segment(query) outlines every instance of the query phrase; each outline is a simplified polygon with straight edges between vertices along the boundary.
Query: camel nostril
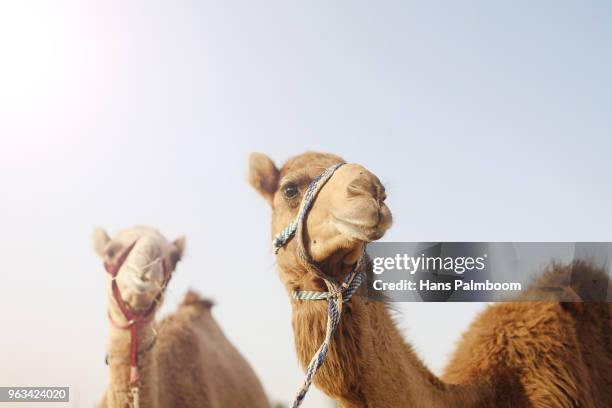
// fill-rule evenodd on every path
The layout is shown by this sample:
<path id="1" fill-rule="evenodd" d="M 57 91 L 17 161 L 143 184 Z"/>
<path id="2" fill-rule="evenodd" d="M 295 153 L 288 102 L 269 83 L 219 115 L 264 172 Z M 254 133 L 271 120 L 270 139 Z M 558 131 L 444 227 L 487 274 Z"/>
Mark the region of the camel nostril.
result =
<path id="1" fill-rule="evenodd" d="M 349 197 L 363 195 L 367 192 L 360 187 L 353 184 L 350 184 L 347 188 L 347 190 Z"/>
<path id="2" fill-rule="evenodd" d="M 361 196 L 365 195 L 376 196 L 376 189 L 374 185 L 367 179 L 362 177 L 359 177 L 347 186 L 347 192 L 349 197 Z"/>

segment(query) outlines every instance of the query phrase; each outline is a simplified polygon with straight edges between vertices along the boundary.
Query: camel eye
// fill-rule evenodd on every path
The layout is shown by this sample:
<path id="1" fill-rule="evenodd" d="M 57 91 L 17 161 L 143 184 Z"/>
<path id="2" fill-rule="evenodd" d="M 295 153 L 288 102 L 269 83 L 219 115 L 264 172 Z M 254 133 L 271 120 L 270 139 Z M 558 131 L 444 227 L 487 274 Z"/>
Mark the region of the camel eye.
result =
<path id="1" fill-rule="evenodd" d="M 299 190 L 296 184 L 289 182 L 283 188 L 283 194 L 286 199 L 290 199 L 294 198 L 298 195 L 299 191 Z"/>
<path id="2" fill-rule="evenodd" d="M 116 244 L 111 244 L 106 250 L 106 256 L 110 259 L 111 259 L 118 254 L 119 251 L 120 253 L 120 247 Z"/>

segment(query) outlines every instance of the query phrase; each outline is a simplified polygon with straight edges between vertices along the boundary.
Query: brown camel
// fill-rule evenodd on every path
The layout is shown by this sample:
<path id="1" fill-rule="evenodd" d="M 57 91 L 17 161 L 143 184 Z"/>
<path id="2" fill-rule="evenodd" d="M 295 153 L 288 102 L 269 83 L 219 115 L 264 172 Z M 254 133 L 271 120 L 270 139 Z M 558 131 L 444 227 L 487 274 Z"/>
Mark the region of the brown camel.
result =
<path id="1" fill-rule="evenodd" d="M 107 291 L 110 334 L 107 358 L 110 374 L 110 381 L 101 407 L 184 407 L 217 408 L 270 407 L 262 386 L 247 362 L 227 339 L 211 314 L 212 303 L 191 292 L 187 294 L 176 312 L 156 324 L 153 318 L 162 300 L 164 289 L 184 250 L 184 237 L 169 243 L 158 231 L 148 227 L 138 226 L 122 230 L 112 239 L 101 229 L 95 230 L 93 238 L 95 251 L 104 259 L 107 270 Z M 132 367 L 132 333 L 123 308 L 137 317 L 129 319 L 136 321 L 136 368 Z M 132 389 L 139 384 L 138 395 L 135 402 Z M 114 292 L 113 279 L 118 290 Z"/>
<path id="2" fill-rule="evenodd" d="M 386 302 L 372 301 L 357 293 L 344 306 L 339 328 L 335 334 L 326 360 L 315 376 L 314 384 L 344 407 L 612 407 L 612 361 L 611 306 L 605 303 L 517 302 L 492 305 L 478 317 L 464 337 L 445 375 L 441 380 L 429 371 L 398 331 Z M 338 169 L 320 191 L 307 217 L 303 236 L 304 248 L 326 273 L 338 278 L 344 277 L 359 257 L 365 244 L 382 237 L 391 224 L 391 214 L 385 203 L 385 189 L 376 176 L 360 165 L 346 164 Z M 311 181 L 325 169 L 343 160 L 335 155 L 310 152 L 289 159 L 279 170 L 266 155 L 255 153 L 250 156 L 249 182 L 272 207 L 272 233 L 273 237 L 295 219 L 305 190 Z M 324 338 L 328 303 L 324 301 L 307 301 L 291 299 L 293 331 L 298 358 L 303 368 L 307 365 Z M 277 258 L 280 278 L 288 291 L 326 291 L 323 281 L 312 274 L 296 253 L 296 238 L 278 251 Z M 577 264 L 586 280 L 602 273 L 586 264 Z M 543 279 L 554 280 L 569 267 L 555 266 Z"/>

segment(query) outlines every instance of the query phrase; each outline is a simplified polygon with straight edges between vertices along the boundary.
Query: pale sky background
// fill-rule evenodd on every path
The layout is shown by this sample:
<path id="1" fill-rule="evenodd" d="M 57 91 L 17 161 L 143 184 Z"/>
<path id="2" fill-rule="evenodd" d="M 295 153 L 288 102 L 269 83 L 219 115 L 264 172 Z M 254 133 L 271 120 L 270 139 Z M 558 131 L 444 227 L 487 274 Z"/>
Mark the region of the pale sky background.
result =
<path id="1" fill-rule="evenodd" d="M 75 1 L 37 2 L 10 0 L 0 3 L 0 254 L 2 261 L 0 292 L 3 328 L 0 334 L 0 385 L 71 385 L 74 407 L 91 407 L 100 400 L 107 383 L 104 269 L 89 244 L 92 229 L 99 224 L 110 232 L 137 223 L 153 224 L 170 239 L 185 233 L 188 251 L 171 284 L 164 312 L 172 311 L 189 286 L 216 300 L 215 315 L 227 334 L 253 365 L 272 400 L 290 401 L 303 377 L 294 356 L 288 299 L 276 275 L 269 234 L 270 209 L 246 184 L 247 154 L 257 149 L 279 161 L 308 149 L 333 152 L 370 168 L 386 183 L 396 224 L 384 239 L 391 241 L 612 241 L 612 8 L 608 2 L 532 1 L 406 2 L 285 2 L 175 2 Z M 460 334 L 482 304 L 404 304 L 398 323 L 421 357 L 439 374 Z M 312 391 L 304 407 L 321 407 L 322 395 Z"/>

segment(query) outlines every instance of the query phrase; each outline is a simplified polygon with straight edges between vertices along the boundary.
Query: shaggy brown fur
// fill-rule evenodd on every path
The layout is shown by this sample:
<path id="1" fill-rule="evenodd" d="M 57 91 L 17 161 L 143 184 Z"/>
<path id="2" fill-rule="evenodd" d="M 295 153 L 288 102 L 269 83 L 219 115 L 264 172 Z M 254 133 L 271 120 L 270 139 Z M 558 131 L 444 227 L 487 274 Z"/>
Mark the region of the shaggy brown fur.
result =
<path id="1" fill-rule="evenodd" d="M 518 302 L 492 305 L 478 317 L 464 337 L 443 378 L 439 379 L 429 371 L 402 337 L 395 324 L 385 303 L 370 301 L 357 294 L 344 307 L 340 325 L 325 362 L 315 377 L 315 385 L 337 401 L 342 408 L 394 407 L 612 407 L 612 363 L 611 306 L 605 303 L 565 303 L 552 299 L 546 302 Z M 340 160 L 337 156 L 313 153 L 308 153 L 289 160 L 279 171 L 265 155 L 255 154 L 251 157 L 249 180 L 253 186 L 273 207 L 272 234 L 276 234 L 296 216 L 298 207 L 283 189 L 287 180 L 296 180 L 302 194 L 307 184 L 326 167 Z M 348 270 L 347 258 L 354 259 L 353 252 L 359 252 L 363 243 L 353 239 L 340 240 L 340 231 L 317 231 L 316 224 L 334 224 L 325 213 L 340 213 L 334 205 L 352 206 L 355 202 L 343 198 L 351 178 L 334 176 L 321 191 L 309 216 L 304 240 L 320 246 L 332 241 L 334 246 L 310 252 L 326 272 L 336 276 L 344 276 Z M 325 302 L 292 300 L 292 321 L 297 355 L 303 367 L 307 365 L 324 338 L 327 306 Z M 288 291 L 299 290 L 321 290 L 325 285 L 307 272 L 295 255 L 295 239 L 277 255 L 280 276 Z M 556 266 L 539 281 L 542 286 L 553 285 L 568 267 Z M 580 274 L 588 280 L 603 273 L 585 264 L 578 264 Z M 357 177 L 369 177 L 374 201 L 381 202 L 374 192 L 381 191 L 376 179 L 362 171 Z M 569 296 L 585 296 L 578 283 L 564 292 Z"/>
<path id="2" fill-rule="evenodd" d="M 506 370 L 514 372 L 522 385 L 532 405 L 536 407 L 608 407 L 612 405 L 612 304 L 591 302 L 573 303 L 554 301 L 555 297 L 581 299 L 587 299 L 594 280 L 608 281 L 607 273 L 585 262 L 578 261 L 568 265 L 552 265 L 523 296 L 527 298 L 533 298 L 533 292 L 539 292 L 540 297 L 549 296 L 553 302 L 515 302 L 492 305 L 479 315 L 464 335 L 443 377 L 447 381 L 453 383 L 466 383 L 478 378 L 490 378 L 492 370 Z M 562 292 L 542 292 L 549 287 L 562 287 Z M 569 287 L 563 283 L 570 281 L 570 276 L 574 278 Z"/>
<path id="3" fill-rule="evenodd" d="M 140 403 L 140 408 L 242 408 L 247 407 L 268 408 L 269 404 L 260 382 L 247 362 L 225 336 L 211 313 L 212 302 L 202 298 L 195 292 L 189 291 L 176 312 L 158 323 L 152 322 L 139 328 L 139 335 Z M 110 325 L 110 340 L 107 359 L 110 371 L 110 382 L 101 406 L 105 408 L 132 407 L 129 379 L 129 359 L 130 337 L 129 331 L 116 328 Z M 122 317 L 115 312 L 114 300 L 110 297 L 109 310 L 117 321 Z M 114 243 L 110 240 L 103 248 L 108 248 Z M 173 251 L 161 251 L 169 254 Z"/>
<path id="4" fill-rule="evenodd" d="M 195 292 L 188 292 L 183 302 L 174 314 L 165 318 L 155 327 L 159 334 L 152 348 L 148 342 L 155 341 L 150 337 L 142 342 L 144 346 L 140 359 L 142 382 L 140 407 L 197 407 L 201 408 L 252 407 L 269 407 L 268 402 L 261 385 L 248 363 L 227 339 L 211 314 L 212 302 L 199 297 Z M 101 407 L 130 407 L 131 399 L 128 382 L 129 376 L 129 336 L 126 336 L 124 345 L 114 345 L 109 360 L 109 366 L 116 379 L 110 386 Z M 125 353 L 119 352 L 122 347 Z"/>

